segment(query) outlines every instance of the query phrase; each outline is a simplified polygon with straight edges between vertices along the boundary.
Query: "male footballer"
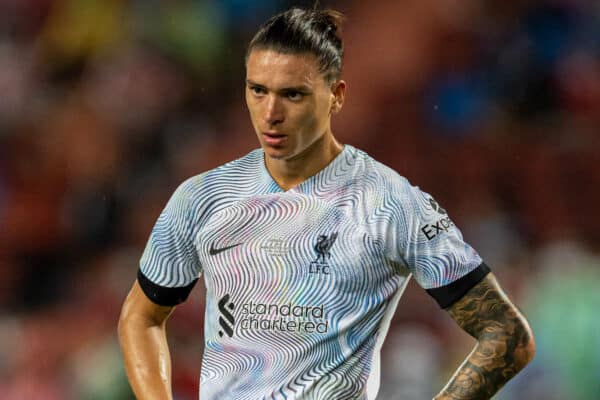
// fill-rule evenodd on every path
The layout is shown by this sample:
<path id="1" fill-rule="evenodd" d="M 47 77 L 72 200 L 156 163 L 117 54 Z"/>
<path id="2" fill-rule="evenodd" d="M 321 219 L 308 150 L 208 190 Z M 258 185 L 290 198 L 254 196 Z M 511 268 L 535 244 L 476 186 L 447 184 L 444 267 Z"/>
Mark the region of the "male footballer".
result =
<path id="1" fill-rule="evenodd" d="M 376 399 L 379 383 L 380 350 L 395 309 L 410 278 L 414 278 L 461 327 L 478 341 L 475 347 L 434 399 L 489 399 L 533 358 L 535 347 L 533 334 L 525 318 L 506 296 L 489 268 L 471 246 L 464 242 L 461 233 L 435 199 L 359 149 L 336 140 L 331 128 L 331 117 L 342 109 L 347 85 L 341 78 L 343 47 L 339 34 L 341 14 L 330 10 L 307 10 L 294 8 L 268 19 L 251 40 L 246 55 L 246 104 L 261 147 L 243 157 L 188 179 L 175 191 L 157 221 L 142 256 L 136 280 L 122 308 L 119 335 L 129 381 L 138 399 L 171 399 L 171 367 L 165 327 L 173 308 L 185 300 L 200 276 L 206 284 L 205 342 L 200 381 L 200 399 L 294 399 L 319 400 Z"/>

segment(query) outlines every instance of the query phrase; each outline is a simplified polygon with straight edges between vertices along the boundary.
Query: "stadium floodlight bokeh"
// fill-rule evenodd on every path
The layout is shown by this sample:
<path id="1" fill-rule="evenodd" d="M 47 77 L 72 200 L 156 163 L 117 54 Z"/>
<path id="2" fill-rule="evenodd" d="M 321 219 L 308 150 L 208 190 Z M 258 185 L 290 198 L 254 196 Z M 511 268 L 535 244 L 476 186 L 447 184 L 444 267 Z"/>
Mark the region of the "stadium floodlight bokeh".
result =
<path id="1" fill-rule="evenodd" d="M 0 391 L 2 399 L 131 399 L 118 348 L 115 329 L 121 303 L 135 276 L 138 261 L 152 226 L 171 193 L 182 180 L 258 147 L 243 101 L 245 45 L 261 20 L 297 1 L 144 1 L 10 0 L 0 2 Z M 538 349 L 535 361 L 496 397 L 503 399 L 590 399 L 600 393 L 600 322 L 596 315 L 600 305 L 600 167 L 600 7 L 593 1 L 442 2 L 431 0 L 361 2 L 357 0 L 321 2 L 345 12 L 345 78 L 349 85 L 346 107 L 333 121 L 337 138 L 363 149 L 436 197 L 527 315 L 536 334 Z M 433 396 L 473 344 L 418 286 L 411 284 L 397 311 L 385 346 L 381 398 L 421 399 Z M 169 327 L 177 399 L 197 399 L 203 328 L 203 290 L 198 286 L 187 303 L 178 308 Z"/>

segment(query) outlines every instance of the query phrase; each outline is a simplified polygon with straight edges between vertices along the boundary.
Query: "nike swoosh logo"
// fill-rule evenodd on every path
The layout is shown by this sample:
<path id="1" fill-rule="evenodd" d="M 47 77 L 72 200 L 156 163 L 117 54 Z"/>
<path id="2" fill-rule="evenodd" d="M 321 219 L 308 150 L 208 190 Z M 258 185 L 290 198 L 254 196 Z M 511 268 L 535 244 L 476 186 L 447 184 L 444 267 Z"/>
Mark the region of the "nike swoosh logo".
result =
<path id="1" fill-rule="evenodd" d="M 209 253 L 211 256 L 216 255 L 227 250 L 234 248 L 243 244 L 244 243 L 240 243 L 228 246 L 222 248 L 218 248 L 218 249 L 214 247 L 214 242 L 212 245 L 211 243 L 211 248 L 209 249 Z"/>

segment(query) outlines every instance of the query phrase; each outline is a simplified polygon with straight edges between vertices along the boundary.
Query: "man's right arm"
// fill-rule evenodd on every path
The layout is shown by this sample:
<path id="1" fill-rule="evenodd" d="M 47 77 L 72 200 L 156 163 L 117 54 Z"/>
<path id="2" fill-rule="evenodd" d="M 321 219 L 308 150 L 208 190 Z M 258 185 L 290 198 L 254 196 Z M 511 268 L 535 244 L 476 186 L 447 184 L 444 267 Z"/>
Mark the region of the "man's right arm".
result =
<path id="1" fill-rule="evenodd" d="M 118 328 L 119 340 L 125 363 L 125 367 L 129 382 L 135 394 L 138 399 L 172 399 L 171 376 L 171 360 L 166 335 L 166 322 L 174 307 L 158 305 L 149 300 L 136 280 L 123 305 L 120 316 Z"/>

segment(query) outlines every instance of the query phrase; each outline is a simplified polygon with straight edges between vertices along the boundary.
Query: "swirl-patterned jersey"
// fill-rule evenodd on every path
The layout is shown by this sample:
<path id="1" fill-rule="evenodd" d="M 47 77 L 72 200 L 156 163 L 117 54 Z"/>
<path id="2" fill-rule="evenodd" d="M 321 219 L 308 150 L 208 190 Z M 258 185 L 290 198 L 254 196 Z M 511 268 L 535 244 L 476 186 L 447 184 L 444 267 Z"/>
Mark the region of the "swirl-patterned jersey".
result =
<path id="1" fill-rule="evenodd" d="M 343 151 L 324 169 L 301 184 L 283 193 L 265 168 L 263 150 L 255 150 L 244 157 L 187 180 L 177 189 L 156 223 L 142 258 L 139 275 L 145 292 L 154 302 L 171 305 L 184 300 L 198 278 L 203 274 L 207 289 L 205 324 L 205 350 L 201 368 L 201 399 L 374 399 L 379 385 L 379 352 L 393 313 L 411 275 L 426 289 L 443 287 L 468 274 L 482 263 L 478 254 L 464 242 L 460 232 L 437 202 L 395 172 L 354 147 L 346 145 Z"/>

